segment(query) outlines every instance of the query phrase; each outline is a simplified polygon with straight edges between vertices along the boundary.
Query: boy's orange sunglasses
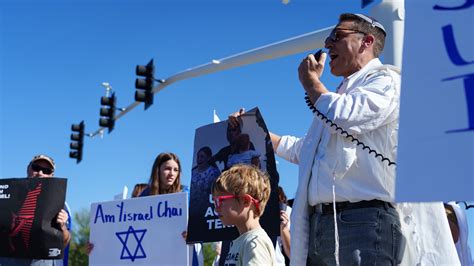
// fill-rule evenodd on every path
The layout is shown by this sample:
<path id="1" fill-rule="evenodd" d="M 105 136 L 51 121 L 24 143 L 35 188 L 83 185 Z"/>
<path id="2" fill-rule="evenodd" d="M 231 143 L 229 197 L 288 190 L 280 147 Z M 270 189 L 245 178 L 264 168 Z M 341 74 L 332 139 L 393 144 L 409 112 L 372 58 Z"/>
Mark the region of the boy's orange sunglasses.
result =
<path id="1" fill-rule="evenodd" d="M 213 197 L 215 208 L 221 207 L 222 203 L 224 200 L 237 198 L 246 197 L 248 196 L 255 205 L 256 208 L 258 212 L 260 212 L 259 207 L 259 201 L 255 199 L 251 196 L 247 194 L 246 194 L 242 196 L 236 195 L 227 195 L 217 196 Z"/>

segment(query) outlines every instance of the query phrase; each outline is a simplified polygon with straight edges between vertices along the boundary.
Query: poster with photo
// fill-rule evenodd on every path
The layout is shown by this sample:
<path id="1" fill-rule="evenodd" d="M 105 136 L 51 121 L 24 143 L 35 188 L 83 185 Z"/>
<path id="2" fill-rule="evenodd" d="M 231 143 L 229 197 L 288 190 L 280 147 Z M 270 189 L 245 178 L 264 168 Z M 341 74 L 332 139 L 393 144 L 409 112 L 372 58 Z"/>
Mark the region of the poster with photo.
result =
<path id="1" fill-rule="evenodd" d="M 0 179 L 0 257 L 30 258 L 33 259 L 61 259 L 63 256 L 63 235 L 59 225 L 55 222 L 57 214 L 64 208 L 67 180 L 63 178 L 13 178 L 9 179 Z"/>
<path id="2" fill-rule="evenodd" d="M 279 218 L 278 195 L 277 190 L 279 178 L 276 168 L 274 152 L 268 131 L 258 108 L 254 108 L 239 118 L 239 127 L 234 128 L 229 125 L 227 120 L 198 128 L 195 135 L 193 164 L 191 182 L 191 187 L 187 243 L 204 242 L 210 242 L 235 239 L 238 235 L 236 228 L 223 225 L 215 212 L 212 198 L 211 189 L 213 183 L 221 173 L 235 164 L 243 163 L 252 164 L 269 174 L 272 191 L 263 215 L 260 220 L 262 226 L 269 235 L 275 237 L 279 235 Z"/>

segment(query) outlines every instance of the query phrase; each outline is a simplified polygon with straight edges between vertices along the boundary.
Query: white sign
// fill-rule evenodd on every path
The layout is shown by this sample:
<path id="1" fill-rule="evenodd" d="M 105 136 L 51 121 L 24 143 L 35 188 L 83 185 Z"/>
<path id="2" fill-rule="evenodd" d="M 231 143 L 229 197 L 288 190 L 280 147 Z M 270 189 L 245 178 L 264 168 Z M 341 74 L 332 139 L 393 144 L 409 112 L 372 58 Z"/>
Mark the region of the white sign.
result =
<path id="1" fill-rule="evenodd" d="M 90 215 L 90 241 L 94 246 L 89 258 L 89 265 L 188 265 L 188 249 L 181 233 L 187 229 L 187 192 L 161 195 L 97 203 L 92 203 Z"/>
<path id="2" fill-rule="evenodd" d="M 474 39 L 473 35 L 474 15 L 474 1 L 470 0 L 455 1 L 447 0 L 423 0 L 421 1 L 406 1 L 406 18 L 404 52 L 402 72 L 402 80 L 396 197 L 396 201 L 429 201 L 474 200 Z"/>

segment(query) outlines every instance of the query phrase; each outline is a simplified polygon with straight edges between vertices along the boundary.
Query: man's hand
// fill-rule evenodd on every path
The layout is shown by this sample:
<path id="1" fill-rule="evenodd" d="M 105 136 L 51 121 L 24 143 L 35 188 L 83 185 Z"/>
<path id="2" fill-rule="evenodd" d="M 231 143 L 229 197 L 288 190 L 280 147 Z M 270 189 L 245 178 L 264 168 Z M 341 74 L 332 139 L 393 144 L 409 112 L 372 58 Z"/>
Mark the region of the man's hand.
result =
<path id="1" fill-rule="evenodd" d="M 228 118 L 228 123 L 230 124 L 231 128 L 235 128 L 240 126 L 239 125 L 240 123 L 238 118 L 245 113 L 245 109 L 244 108 L 240 108 L 240 110 L 229 115 Z"/>
<path id="2" fill-rule="evenodd" d="M 239 116 L 243 115 L 245 113 L 245 109 L 243 108 L 242 108 L 238 111 L 233 113 L 228 116 L 228 122 L 232 128 L 240 126 L 239 125 Z M 271 132 L 269 132 L 274 150 L 275 152 L 281 140 L 281 136 L 275 134 Z"/>
<path id="3" fill-rule="evenodd" d="M 321 83 L 320 78 L 324 70 L 324 66 L 327 55 L 326 53 L 322 53 L 320 57 L 319 61 L 316 61 L 313 54 L 309 54 L 306 58 L 303 59 L 299 66 L 298 71 L 299 78 L 300 82 L 310 98 L 311 102 L 314 104 L 321 94 L 328 92 L 323 83 Z"/>
<path id="4" fill-rule="evenodd" d="M 67 213 L 64 209 L 60 209 L 62 210 L 58 213 L 56 221 L 60 226 L 63 230 L 64 232 L 63 226 L 64 228 L 69 217 Z M 67 228 L 66 229 L 67 231 Z"/>
<path id="5" fill-rule="evenodd" d="M 69 217 L 67 212 L 63 209 L 61 209 L 57 216 L 56 221 L 59 225 L 63 233 L 63 237 L 64 245 L 67 245 L 71 238 L 71 236 L 66 226 L 66 223 Z"/>

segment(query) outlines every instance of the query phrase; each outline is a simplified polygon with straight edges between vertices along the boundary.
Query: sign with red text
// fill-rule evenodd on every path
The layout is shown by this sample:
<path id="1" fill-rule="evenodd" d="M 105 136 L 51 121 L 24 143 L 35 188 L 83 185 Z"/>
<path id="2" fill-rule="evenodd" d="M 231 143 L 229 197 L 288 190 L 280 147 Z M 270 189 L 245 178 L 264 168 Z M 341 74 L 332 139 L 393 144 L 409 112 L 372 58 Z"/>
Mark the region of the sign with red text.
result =
<path id="1" fill-rule="evenodd" d="M 63 234 L 59 226 L 56 222 L 57 214 L 64 208 L 67 180 L 63 178 L 14 178 L 10 179 L 0 179 L 0 257 L 9 257 L 43 259 L 59 259 L 63 257 Z"/>

